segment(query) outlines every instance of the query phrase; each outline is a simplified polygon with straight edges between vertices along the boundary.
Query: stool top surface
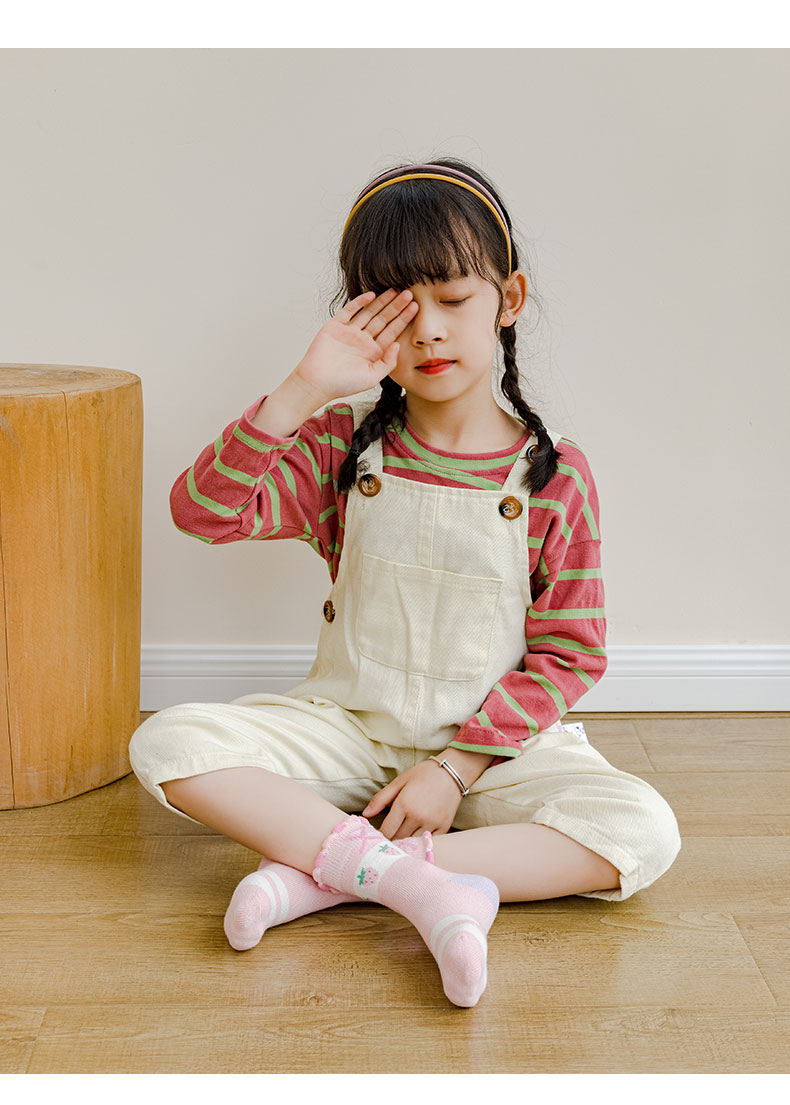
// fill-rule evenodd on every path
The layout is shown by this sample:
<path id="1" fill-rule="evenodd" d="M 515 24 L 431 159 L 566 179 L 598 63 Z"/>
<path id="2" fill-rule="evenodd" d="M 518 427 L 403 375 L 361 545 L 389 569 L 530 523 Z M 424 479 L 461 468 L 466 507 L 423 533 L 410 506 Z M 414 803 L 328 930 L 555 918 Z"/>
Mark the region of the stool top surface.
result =
<path id="1" fill-rule="evenodd" d="M 0 363 L 0 395 L 48 394 L 52 393 L 93 391 L 126 386 L 140 379 L 135 374 L 121 370 L 99 367 L 61 365 Z"/>

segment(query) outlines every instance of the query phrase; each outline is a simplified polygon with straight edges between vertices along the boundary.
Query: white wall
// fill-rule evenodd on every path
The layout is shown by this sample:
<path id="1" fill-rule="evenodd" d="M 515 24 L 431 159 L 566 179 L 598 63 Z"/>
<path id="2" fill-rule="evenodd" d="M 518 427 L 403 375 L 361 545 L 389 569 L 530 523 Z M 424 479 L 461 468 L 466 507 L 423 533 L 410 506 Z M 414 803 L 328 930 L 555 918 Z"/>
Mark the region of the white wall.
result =
<path id="1" fill-rule="evenodd" d="M 326 318 L 335 283 L 335 252 L 348 209 L 369 177 L 401 161 L 453 154 L 471 159 L 494 179 L 531 254 L 546 316 L 537 331 L 520 339 L 532 400 L 547 424 L 578 440 L 588 452 L 600 494 L 609 645 L 780 645 L 788 643 L 788 340 L 790 152 L 786 141 L 790 75 L 786 50 L 77 50 L 0 50 L 2 248 L 0 361 L 110 366 L 139 374 L 145 401 L 143 644 L 315 644 L 330 580 L 325 563 L 303 542 L 240 543 L 213 548 L 178 533 L 169 517 L 168 494 L 175 477 L 254 399 L 289 374 Z"/>

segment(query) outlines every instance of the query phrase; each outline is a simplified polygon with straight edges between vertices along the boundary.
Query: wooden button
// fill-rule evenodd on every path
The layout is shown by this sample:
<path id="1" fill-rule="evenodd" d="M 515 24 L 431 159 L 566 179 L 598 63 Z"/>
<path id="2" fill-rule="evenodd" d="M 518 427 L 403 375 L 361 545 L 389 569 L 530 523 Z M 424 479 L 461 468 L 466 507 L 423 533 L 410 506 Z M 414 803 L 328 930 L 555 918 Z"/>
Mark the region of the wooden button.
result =
<path id="1" fill-rule="evenodd" d="M 335 610 L 331 600 L 327 600 L 323 606 L 323 613 L 324 617 L 327 622 L 333 622 L 335 615 Z"/>
<path id="2" fill-rule="evenodd" d="M 358 481 L 358 486 L 363 495 L 369 496 L 373 496 L 379 493 L 381 489 L 381 482 L 378 477 L 371 473 L 362 476 Z"/>
<path id="3" fill-rule="evenodd" d="M 522 512 L 523 507 L 520 501 L 516 498 L 512 496 L 506 496 L 499 504 L 499 512 L 506 518 L 511 520 L 519 516 Z"/>

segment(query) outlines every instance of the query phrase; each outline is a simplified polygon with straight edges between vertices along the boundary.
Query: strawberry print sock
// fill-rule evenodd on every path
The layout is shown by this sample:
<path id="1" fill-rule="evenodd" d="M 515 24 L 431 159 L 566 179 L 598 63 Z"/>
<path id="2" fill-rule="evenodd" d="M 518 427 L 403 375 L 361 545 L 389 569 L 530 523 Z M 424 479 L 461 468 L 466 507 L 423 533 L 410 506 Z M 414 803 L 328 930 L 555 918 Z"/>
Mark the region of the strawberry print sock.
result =
<path id="1" fill-rule="evenodd" d="M 246 951 L 256 946 L 267 929 L 305 915 L 343 903 L 359 901 L 359 895 L 319 888 L 312 877 L 299 870 L 263 857 L 256 871 L 244 877 L 236 887 L 225 915 L 223 927 L 231 947 L 238 951 Z M 396 842 L 406 853 L 418 859 L 434 863 L 431 833 L 427 831 L 418 837 L 412 837 Z"/>
<path id="2" fill-rule="evenodd" d="M 496 884 L 482 876 L 457 874 L 418 861 L 399 846 L 401 842 L 391 842 L 363 817 L 354 815 L 340 823 L 327 838 L 317 857 L 313 877 L 319 887 L 333 889 L 368 900 L 378 901 L 404 916 L 415 926 L 438 964 L 445 994 L 456 1006 L 470 1007 L 477 1003 L 487 984 L 487 934 L 499 908 L 499 893 Z"/>

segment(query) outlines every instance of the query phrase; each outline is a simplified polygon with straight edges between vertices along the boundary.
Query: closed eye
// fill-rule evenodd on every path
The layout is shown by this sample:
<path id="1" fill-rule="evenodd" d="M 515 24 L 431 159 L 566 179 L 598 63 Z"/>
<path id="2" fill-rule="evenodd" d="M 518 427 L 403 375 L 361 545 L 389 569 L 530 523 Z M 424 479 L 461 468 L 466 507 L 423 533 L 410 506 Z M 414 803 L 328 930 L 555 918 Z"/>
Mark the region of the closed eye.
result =
<path id="1" fill-rule="evenodd" d="M 469 297 L 456 301 L 443 301 L 448 305 L 454 306 L 458 306 L 465 302 Z"/>

